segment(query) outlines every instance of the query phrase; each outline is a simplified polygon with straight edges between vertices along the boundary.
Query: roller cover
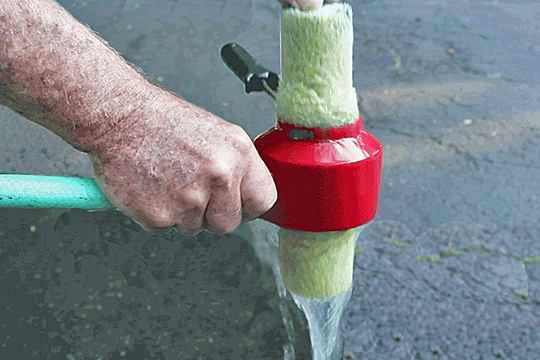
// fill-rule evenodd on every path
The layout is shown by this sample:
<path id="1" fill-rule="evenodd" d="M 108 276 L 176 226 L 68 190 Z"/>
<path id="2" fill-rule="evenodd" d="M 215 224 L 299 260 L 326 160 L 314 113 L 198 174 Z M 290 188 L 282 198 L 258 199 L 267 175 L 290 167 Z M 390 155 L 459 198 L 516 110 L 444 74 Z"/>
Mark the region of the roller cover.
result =
<path id="1" fill-rule="evenodd" d="M 277 100 L 277 112 L 280 119 L 285 122 L 301 126 L 319 127 L 336 126 L 354 123 L 359 117 L 356 92 L 353 86 L 353 26 L 351 5 L 344 3 L 325 5 L 316 11 L 303 11 L 292 8 L 283 10 L 282 23 L 282 80 L 279 86 Z"/>
<path id="2" fill-rule="evenodd" d="M 314 298 L 325 298 L 337 295 L 347 290 L 352 286 L 354 253 L 356 239 L 361 229 L 357 228 L 342 231 L 315 233 L 280 228 L 278 232 L 279 240 L 280 267 L 283 280 L 289 291 L 305 297 Z"/>

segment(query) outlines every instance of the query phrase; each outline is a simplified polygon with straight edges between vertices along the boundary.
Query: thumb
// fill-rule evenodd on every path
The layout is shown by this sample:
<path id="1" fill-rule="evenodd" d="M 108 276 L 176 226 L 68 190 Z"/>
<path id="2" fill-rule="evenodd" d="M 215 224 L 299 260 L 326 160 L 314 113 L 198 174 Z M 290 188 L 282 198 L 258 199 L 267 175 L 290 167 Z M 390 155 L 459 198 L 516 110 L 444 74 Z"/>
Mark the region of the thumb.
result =
<path id="1" fill-rule="evenodd" d="M 282 4 L 287 3 L 289 3 L 292 7 L 301 9 L 302 10 L 318 10 L 323 4 L 323 0 L 279 0 Z"/>
<path id="2" fill-rule="evenodd" d="M 272 176 L 265 164 L 258 154 L 255 161 L 250 166 L 249 170 L 242 179 L 240 188 L 243 214 L 242 221 L 245 222 L 253 220 L 266 212 L 273 206 L 276 201 L 278 196 L 276 187 Z"/>

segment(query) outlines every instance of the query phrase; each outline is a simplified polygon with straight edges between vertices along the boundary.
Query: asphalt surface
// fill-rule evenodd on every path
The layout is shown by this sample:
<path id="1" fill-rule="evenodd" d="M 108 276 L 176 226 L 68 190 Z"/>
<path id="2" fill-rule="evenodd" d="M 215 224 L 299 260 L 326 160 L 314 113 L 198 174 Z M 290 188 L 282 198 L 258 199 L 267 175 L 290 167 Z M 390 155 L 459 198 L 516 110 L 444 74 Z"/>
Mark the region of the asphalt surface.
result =
<path id="1" fill-rule="evenodd" d="M 351 1 L 355 16 L 355 83 L 366 129 L 376 135 L 385 147 L 382 189 L 378 217 L 360 236 L 355 266 L 355 289 L 343 323 L 346 354 L 353 359 L 536 359 L 540 353 L 538 335 L 540 291 L 540 172 L 539 164 L 540 143 L 540 61 L 540 6 L 534 2 L 502 1 L 356 1 Z M 219 48 L 232 40 L 242 44 L 269 69 L 279 70 L 278 26 L 280 5 L 271 0 L 206 1 L 203 5 L 193 1 L 63 1 L 59 2 L 75 16 L 107 39 L 125 58 L 143 69 L 154 81 L 231 122 L 242 125 L 253 138 L 276 122 L 273 102 L 264 94 L 244 95 L 242 85 L 220 62 Z M 92 176 L 90 161 L 53 135 L 3 108 L 0 121 L 4 127 L 0 150 L 0 172 L 11 172 Z M 92 347 L 76 336 L 61 335 L 74 329 L 55 316 L 65 348 L 90 352 Z M 18 221 L 21 230 L 34 215 L 18 213 L 3 232 L 12 235 Z M 275 309 L 270 306 L 266 311 L 276 332 L 273 339 L 284 340 Z M 21 301 L 32 286 L 22 278 L 21 295 L 10 299 Z M 26 260 L 22 252 L 10 266 L 22 271 Z M 111 354 L 117 341 L 126 341 L 119 334 L 105 346 Z M 92 225 L 102 218 L 89 214 Z M 271 347 L 268 342 L 260 342 L 258 348 Z M 105 264 L 112 255 L 102 254 Z M 20 319 L 29 317 L 21 310 Z"/>

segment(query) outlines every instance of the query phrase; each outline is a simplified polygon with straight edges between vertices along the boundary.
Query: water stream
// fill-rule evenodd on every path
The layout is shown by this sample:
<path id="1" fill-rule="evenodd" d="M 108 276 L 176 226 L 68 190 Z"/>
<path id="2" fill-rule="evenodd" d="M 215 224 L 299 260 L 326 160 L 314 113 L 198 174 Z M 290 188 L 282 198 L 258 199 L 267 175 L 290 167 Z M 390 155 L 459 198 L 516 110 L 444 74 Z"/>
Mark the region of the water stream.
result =
<path id="1" fill-rule="evenodd" d="M 343 350 L 343 340 L 341 330 L 341 322 L 343 314 L 350 300 L 352 293 L 352 285 L 348 290 L 332 297 L 322 299 L 312 298 L 306 298 L 296 294 L 292 293 L 293 299 L 298 306 L 304 313 L 307 319 L 308 323 L 312 348 L 313 360 L 337 360 L 342 358 Z"/>
<path id="2" fill-rule="evenodd" d="M 296 334 L 293 320 L 298 308 L 304 313 L 311 342 L 313 360 L 341 360 L 343 353 L 343 340 L 341 330 L 341 322 L 343 314 L 350 300 L 352 293 L 352 286 L 347 290 L 335 296 L 326 298 L 306 298 L 289 291 L 284 283 L 281 273 L 278 248 L 279 240 L 278 234 L 279 226 L 261 219 L 257 219 L 247 224 L 243 224 L 234 232 L 246 239 L 254 249 L 258 258 L 262 263 L 271 267 L 273 271 L 280 300 L 280 310 L 289 341 L 284 346 L 284 360 L 296 360 L 295 352 Z M 363 226 L 358 228 L 356 236 L 363 230 Z"/>

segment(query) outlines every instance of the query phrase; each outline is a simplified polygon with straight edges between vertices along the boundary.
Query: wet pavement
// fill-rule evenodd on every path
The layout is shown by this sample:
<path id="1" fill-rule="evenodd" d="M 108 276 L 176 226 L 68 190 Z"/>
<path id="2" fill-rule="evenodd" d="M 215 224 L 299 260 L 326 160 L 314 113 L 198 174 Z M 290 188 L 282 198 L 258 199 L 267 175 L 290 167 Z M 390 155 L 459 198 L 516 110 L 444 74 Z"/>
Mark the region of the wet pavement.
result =
<path id="1" fill-rule="evenodd" d="M 533 2 L 491 1 L 482 2 L 440 1 L 351 1 L 355 16 L 355 83 L 366 128 L 380 139 L 385 148 L 380 205 L 376 220 L 360 235 L 355 266 L 355 290 L 344 319 L 345 353 L 360 359 L 534 359 L 540 353 L 537 328 L 540 323 L 540 181 L 540 74 L 540 27 L 540 5 Z M 232 40 L 242 44 L 269 69 L 279 70 L 278 22 L 280 5 L 270 0 L 206 1 L 203 7 L 196 1 L 95 1 L 63 0 L 62 4 L 76 17 L 89 25 L 156 82 L 229 121 L 240 124 L 253 138 L 276 122 L 273 101 L 263 94 L 244 95 L 242 85 L 220 62 L 219 48 Z M 6 127 L 0 147 L 0 172 L 15 172 L 91 176 L 91 166 L 86 158 L 49 133 L 4 109 L 0 120 Z M 69 346 L 82 348 L 76 337 L 66 338 Z M 23 256 L 18 265 L 23 269 Z"/>

